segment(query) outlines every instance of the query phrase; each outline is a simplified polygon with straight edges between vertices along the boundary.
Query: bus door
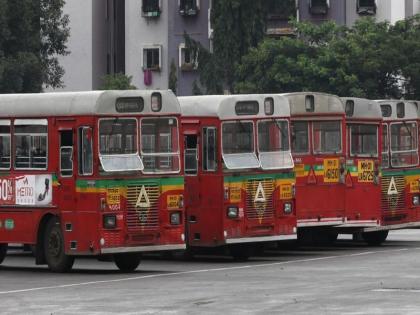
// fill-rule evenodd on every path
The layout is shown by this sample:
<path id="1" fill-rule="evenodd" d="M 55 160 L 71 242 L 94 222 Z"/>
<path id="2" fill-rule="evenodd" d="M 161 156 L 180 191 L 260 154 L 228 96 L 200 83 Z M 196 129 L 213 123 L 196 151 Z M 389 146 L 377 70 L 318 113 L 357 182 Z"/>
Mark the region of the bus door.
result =
<path id="1" fill-rule="evenodd" d="M 186 226 L 186 238 L 189 244 L 196 238 L 200 238 L 198 235 L 194 236 L 195 233 L 191 229 L 197 221 L 197 212 L 200 206 L 200 186 L 198 174 L 199 140 L 198 124 L 188 124 L 183 132 L 184 150 L 184 162 L 185 184 L 185 194 Z"/>

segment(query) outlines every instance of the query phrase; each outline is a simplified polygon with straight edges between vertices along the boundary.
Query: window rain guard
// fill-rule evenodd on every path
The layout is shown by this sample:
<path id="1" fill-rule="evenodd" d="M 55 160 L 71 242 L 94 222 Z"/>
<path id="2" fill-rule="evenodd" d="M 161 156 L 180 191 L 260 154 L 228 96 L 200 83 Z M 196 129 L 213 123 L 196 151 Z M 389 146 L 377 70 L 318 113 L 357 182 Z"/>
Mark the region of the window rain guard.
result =
<path id="1" fill-rule="evenodd" d="M 109 119 L 101 119 L 99 122 L 99 129 L 100 163 L 105 172 L 140 171 L 144 169 L 143 163 L 137 152 L 137 120 L 132 118 L 113 118 Z"/>
<path id="2" fill-rule="evenodd" d="M 285 120 L 264 120 L 258 122 L 258 143 L 259 159 L 261 164 L 261 168 L 266 170 L 271 169 L 283 169 L 292 168 L 294 165 L 290 150 L 289 141 L 289 133 L 288 122 Z"/>
<path id="3" fill-rule="evenodd" d="M 255 154 L 254 143 L 254 132 L 253 123 L 249 121 L 234 121 L 232 122 L 224 122 L 222 125 L 222 156 L 225 164 L 228 169 L 239 169 L 260 168 L 260 162 Z"/>
<path id="4" fill-rule="evenodd" d="M 176 118 L 169 117 L 161 117 L 157 118 L 145 118 L 141 119 L 141 156 L 144 163 L 144 168 L 143 173 L 147 174 L 162 173 L 178 173 L 180 170 L 180 158 L 178 136 L 178 122 Z"/>

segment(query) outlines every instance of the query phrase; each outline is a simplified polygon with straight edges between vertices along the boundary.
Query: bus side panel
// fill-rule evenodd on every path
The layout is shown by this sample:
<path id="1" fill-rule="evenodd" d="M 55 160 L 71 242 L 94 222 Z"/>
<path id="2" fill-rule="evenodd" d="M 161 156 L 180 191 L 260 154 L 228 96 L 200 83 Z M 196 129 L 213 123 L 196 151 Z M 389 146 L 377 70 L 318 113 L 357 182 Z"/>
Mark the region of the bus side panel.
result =
<path id="1" fill-rule="evenodd" d="M 37 228 L 40 220 L 44 212 L 42 209 L 18 209 L 14 208 L 9 211 L 5 209 L 0 209 L 0 239 L 2 243 L 16 243 L 35 244 L 37 235 Z"/>

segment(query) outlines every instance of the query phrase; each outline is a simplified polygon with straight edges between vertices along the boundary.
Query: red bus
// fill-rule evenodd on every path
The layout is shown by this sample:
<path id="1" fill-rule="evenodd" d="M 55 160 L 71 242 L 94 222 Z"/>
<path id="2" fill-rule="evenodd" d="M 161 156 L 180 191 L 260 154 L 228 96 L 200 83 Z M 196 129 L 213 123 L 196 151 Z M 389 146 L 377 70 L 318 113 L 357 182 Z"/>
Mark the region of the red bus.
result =
<path id="1" fill-rule="evenodd" d="M 345 105 L 346 117 L 347 149 L 345 183 L 346 187 L 345 198 L 345 210 L 346 222 L 339 226 L 340 233 L 350 233 L 363 232 L 365 228 L 378 228 L 382 223 L 381 201 L 379 196 L 381 195 L 381 179 L 380 175 L 381 149 L 382 114 L 381 109 L 378 103 L 372 100 L 357 98 L 341 98 Z M 376 238 L 378 233 L 362 233 L 364 240 L 371 244 Z"/>
<path id="2" fill-rule="evenodd" d="M 296 182 L 296 201 L 298 236 L 299 240 L 320 242 L 333 240 L 338 236 L 332 227 L 345 223 L 345 191 L 344 178 L 346 141 L 345 136 L 345 114 L 344 107 L 339 97 L 322 93 L 300 92 L 283 95 L 290 101 L 291 121 L 292 152 L 295 166 Z"/>
<path id="3" fill-rule="evenodd" d="M 274 95 L 229 95 L 227 96 L 196 96 L 179 98 L 182 112 L 182 134 L 184 138 L 185 180 L 186 233 L 187 245 L 192 249 L 216 247 L 227 249 L 234 258 L 247 259 L 254 243 L 292 239 L 296 239 L 296 222 L 294 206 L 294 182 L 293 163 L 289 143 L 289 130 L 290 110 L 286 98 Z"/>
<path id="4" fill-rule="evenodd" d="M 136 269 L 140 261 L 140 252 L 185 249 L 183 215 L 183 177 L 181 172 L 179 134 L 180 106 L 174 94 L 169 91 L 134 91 L 105 91 L 9 95 L 0 95 L 0 263 L 5 258 L 8 243 L 21 243 L 35 245 L 36 264 L 47 264 L 53 272 L 63 272 L 71 270 L 75 256 L 112 256 L 119 269 L 129 271 Z"/>

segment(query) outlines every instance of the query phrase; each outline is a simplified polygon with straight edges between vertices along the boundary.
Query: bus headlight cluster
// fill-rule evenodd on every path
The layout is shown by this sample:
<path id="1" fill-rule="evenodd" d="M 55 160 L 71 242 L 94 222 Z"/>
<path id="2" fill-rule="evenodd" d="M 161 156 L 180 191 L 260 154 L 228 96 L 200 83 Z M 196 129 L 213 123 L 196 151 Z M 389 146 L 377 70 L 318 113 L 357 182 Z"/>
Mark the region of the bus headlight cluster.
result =
<path id="1" fill-rule="evenodd" d="M 291 214 L 292 212 L 292 203 L 284 203 L 283 208 L 285 214 Z"/>
<path id="2" fill-rule="evenodd" d="M 105 214 L 103 217 L 103 228 L 108 229 L 112 229 L 116 228 L 116 215 L 114 214 Z"/>
<path id="3" fill-rule="evenodd" d="M 173 225 L 180 225 L 181 223 L 181 213 L 179 212 L 172 212 L 170 215 L 170 224 Z"/>
<path id="4" fill-rule="evenodd" d="M 227 217 L 230 218 L 237 218 L 238 216 L 238 207 L 234 206 L 229 206 L 227 209 Z"/>
<path id="5" fill-rule="evenodd" d="M 420 205 L 420 197 L 419 195 L 415 195 L 412 197 L 412 201 L 413 205 L 417 206 Z"/>

